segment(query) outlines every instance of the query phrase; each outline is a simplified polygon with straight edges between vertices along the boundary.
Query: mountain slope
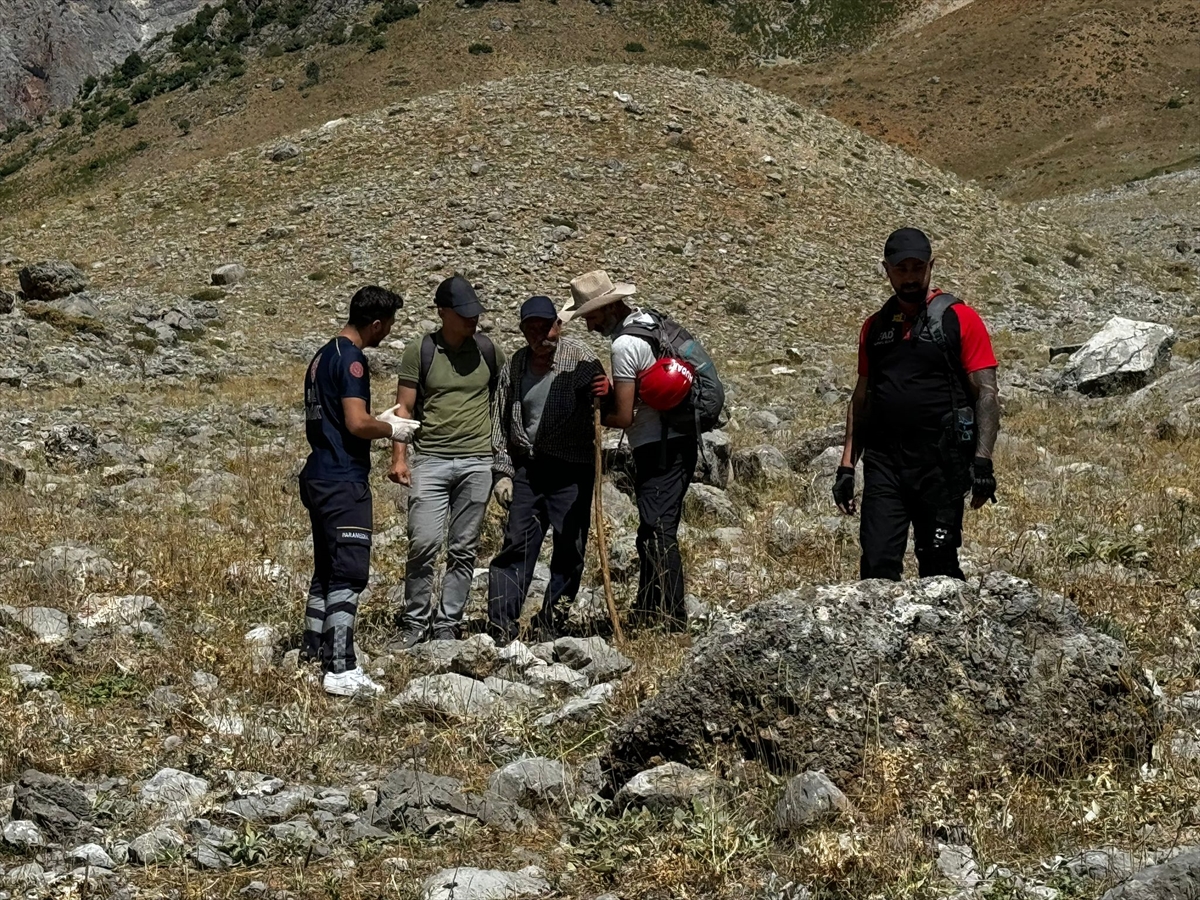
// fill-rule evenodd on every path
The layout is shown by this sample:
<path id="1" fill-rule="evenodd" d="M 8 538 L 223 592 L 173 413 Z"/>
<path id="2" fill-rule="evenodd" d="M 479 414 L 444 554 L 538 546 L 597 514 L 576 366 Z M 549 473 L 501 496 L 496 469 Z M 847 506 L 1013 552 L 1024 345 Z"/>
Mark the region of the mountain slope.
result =
<path id="1" fill-rule="evenodd" d="M 13 120 L 32 120 L 71 103 L 86 77 L 107 72 L 112 65 L 159 33 L 190 19 L 203 0 L 71 0 L 67 2 L 46 2 L 42 0 L 0 0 L 0 128 Z"/>
<path id="2" fill-rule="evenodd" d="M 810 64 L 782 66 L 747 74 L 751 82 L 821 106 L 841 120 L 1013 197 L 1031 198 L 1093 188 L 1149 174 L 1162 167 L 1195 165 L 1200 162 L 1200 6 L 1175 0 L 1050 0 L 1033 4 L 1019 0 L 991 0 L 969 4 L 917 30 L 892 37 L 863 52 Z"/>

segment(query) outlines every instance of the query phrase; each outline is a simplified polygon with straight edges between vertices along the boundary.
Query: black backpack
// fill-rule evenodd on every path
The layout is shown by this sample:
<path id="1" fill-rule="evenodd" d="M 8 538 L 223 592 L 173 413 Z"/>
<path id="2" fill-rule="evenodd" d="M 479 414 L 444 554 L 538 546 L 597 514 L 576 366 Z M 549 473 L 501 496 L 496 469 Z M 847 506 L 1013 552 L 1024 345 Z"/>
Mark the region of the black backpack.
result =
<path id="1" fill-rule="evenodd" d="M 703 346 L 692 334 L 670 317 L 653 310 L 641 310 L 652 318 L 653 324 L 636 323 L 622 327 L 617 334 L 638 336 L 649 342 L 657 358 L 675 357 L 683 360 L 694 368 L 694 378 L 690 397 L 675 408 L 662 414 L 664 426 L 685 433 L 698 435 L 721 427 L 728 420 L 724 414 L 725 390 L 712 359 Z"/>
<path id="2" fill-rule="evenodd" d="M 419 374 L 416 390 L 416 397 L 412 417 L 420 422 L 424 417 L 424 405 L 425 383 L 437 349 L 434 334 L 425 334 L 422 340 L 420 355 Z M 494 398 L 499 378 L 498 364 L 495 346 L 490 337 L 478 332 L 474 336 L 475 342 L 489 370 L 490 375 L 488 385 L 490 398 Z"/>

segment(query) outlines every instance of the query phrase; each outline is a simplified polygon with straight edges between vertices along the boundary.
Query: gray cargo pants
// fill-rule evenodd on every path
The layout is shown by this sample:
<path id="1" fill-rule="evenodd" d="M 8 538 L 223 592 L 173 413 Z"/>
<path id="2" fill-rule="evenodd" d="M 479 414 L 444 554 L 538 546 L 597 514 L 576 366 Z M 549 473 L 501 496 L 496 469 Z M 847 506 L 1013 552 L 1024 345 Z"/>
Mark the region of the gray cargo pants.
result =
<path id="1" fill-rule="evenodd" d="M 407 528 L 409 545 L 405 581 L 405 605 L 401 624 L 406 630 L 448 627 L 459 628 L 471 585 L 483 519 L 492 488 L 491 456 L 448 459 L 415 454 L 409 463 L 412 481 L 409 496 Z M 436 559 L 444 544 L 448 553 L 440 603 L 435 607 L 432 595 Z"/>

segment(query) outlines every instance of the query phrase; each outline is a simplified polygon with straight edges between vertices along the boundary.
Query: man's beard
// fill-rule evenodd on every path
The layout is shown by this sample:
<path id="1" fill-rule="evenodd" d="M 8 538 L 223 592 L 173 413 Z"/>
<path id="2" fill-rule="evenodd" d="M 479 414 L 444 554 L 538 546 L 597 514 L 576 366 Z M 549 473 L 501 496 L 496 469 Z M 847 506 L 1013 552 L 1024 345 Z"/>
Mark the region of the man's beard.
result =
<path id="1" fill-rule="evenodd" d="M 911 303 L 919 303 L 923 301 L 926 295 L 926 289 L 922 284 L 916 283 L 909 283 L 903 285 L 897 289 L 896 294 L 898 299 L 904 302 Z"/>

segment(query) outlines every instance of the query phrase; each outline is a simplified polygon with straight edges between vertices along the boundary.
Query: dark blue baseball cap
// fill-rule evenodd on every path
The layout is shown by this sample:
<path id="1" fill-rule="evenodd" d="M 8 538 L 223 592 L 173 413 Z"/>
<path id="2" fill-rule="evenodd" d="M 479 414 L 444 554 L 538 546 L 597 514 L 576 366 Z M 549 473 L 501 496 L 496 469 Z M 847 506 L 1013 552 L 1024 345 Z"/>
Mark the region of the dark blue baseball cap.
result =
<path id="1" fill-rule="evenodd" d="M 473 318 L 482 314 L 484 310 L 470 282 L 461 275 L 455 275 L 442 281 L 437 288 L 435 294 L 435 305 L 440 308 L 448 308 L 464 318 Z"/>
<path id="2" fill-rule="evenodd" d="M 529 318 L 557 319 L 558 315 L 555 305 L 551 299 L 542 295 L 531 297 L 525 301 L 520 310 L 520 318 L 522 322 Z"/>
<path id="3" fill-rule="evenodd" d="M 893 232 L 886 241 L 884 251 L 884 259 L 890 265 L 895 265 L 907 259 L 914 258 L 928 263 L 932 256 L 932 248 L 929 240 L 923 232 L 915 228 L 902 228 Z"/>

